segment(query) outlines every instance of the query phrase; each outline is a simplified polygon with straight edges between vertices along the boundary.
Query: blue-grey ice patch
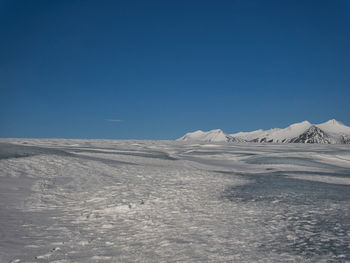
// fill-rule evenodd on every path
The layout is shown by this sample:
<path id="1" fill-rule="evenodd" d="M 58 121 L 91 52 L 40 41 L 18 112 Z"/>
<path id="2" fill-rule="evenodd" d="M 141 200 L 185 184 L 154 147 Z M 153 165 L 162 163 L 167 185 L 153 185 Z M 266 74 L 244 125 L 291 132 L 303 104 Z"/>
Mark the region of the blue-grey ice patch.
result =
<path id="1" fill-rule="evenodd" d="M 69 153 L 63 151 L 58 149 L 46 148 L 39 147 L 33 146 L 20 145 L 8 143 L 1 143 L 0 141 L 0 159 L 19 158 L 23 157 L 27 157 L 36 155 L 45 154 L 67 155 L 68 157 Z"/>
<path id="2" fill-rule="evenodd" d="M 257 157 L 253 157 L 245 160 L 245 162 L 253 164 L 277 164 L 301 166 L 311 167 L 331 169 L 337 168 L 339 167 L 329 164 L 320 162 L 310 158 L 298 157 L 289 157 L 267 156 L 259 156 Z"/>

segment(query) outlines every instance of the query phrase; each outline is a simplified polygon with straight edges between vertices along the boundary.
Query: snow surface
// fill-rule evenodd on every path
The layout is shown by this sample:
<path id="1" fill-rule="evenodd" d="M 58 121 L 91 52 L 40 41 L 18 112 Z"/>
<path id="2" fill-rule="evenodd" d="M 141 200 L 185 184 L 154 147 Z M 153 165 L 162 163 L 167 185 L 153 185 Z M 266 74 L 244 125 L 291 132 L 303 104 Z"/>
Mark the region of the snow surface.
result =
<path id="1" fill-rule="evenodd" d="M 0 262 L 223 262 L 350 262 L 350 145 L 259 144 L 249 143 L 234 144 L 216 143 L 196 143 L 165 141 L 66 140 L 60 139 L 0 139 Z"/>

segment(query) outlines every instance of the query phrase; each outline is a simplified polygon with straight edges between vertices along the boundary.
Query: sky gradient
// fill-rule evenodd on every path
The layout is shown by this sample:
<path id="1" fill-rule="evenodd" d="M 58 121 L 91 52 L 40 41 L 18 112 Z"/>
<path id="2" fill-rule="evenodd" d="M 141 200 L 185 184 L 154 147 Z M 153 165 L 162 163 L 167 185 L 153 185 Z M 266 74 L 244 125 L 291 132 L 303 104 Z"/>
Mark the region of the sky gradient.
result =
<path id="1" fill-rule="evenodd" d="M 0 137 L 110 138 L 115 139 L 174 139 L 189 131 L 220 128 L 229 133 L 277 127 L 283 128 L 292 123 L 307 120 L 315 124 L 334 118 L 350 126 L 350 0 L 315 1 L 289 0 L 174 1 L 102 1 L 81 0 L 39 1 L 0 0 L 0 87 L 1 91 L 0 122 Z"/>

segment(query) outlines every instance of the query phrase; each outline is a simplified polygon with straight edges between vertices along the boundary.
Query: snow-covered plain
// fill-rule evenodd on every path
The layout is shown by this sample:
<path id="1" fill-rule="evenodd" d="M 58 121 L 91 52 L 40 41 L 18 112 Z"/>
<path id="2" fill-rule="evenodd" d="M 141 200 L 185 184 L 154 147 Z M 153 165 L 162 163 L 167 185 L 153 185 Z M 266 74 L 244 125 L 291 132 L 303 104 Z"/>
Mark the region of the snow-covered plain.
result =
<path id="1" fill-rule="evenodd" d="M 200 143 L 194 144 L 171 141 L 119 141 L 97 140 L 29 139 L 0 139 L 0 262 L 234 262 L 350 262 L 350 145 L 263 144 L 245 143 L 240 144 Z"/>

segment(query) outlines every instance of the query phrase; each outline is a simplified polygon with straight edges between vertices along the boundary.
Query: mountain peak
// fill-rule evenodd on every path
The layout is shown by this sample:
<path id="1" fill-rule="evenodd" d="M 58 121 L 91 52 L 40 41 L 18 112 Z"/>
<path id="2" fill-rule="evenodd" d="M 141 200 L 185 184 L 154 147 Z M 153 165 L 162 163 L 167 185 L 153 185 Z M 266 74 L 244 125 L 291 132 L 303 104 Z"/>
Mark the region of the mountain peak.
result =
<path id="1" fill-rule="evenodd" d="M 330 119 L 330 120 L 322 124 L 335 125 L 344 125 L 342 122 L 338 121 L 335 119 Z"/>
<path id="2" fill-rule="evenodd" d="M 334 119 L 332 119 L 328 121 L 317 125 L 316 126 L 320 128 L 327 133 L 332 134 L 339 134 L 346 135 L 347 138 L 350 134 L 350 127 L 349 127 L 338 121 Z"/>
<path id="3" fill-rule="evenodd" d="M 208 131 L 211 133 L 225 133 L 220 129 L 214 129 L 212 130 Z"/>
<path id="4" fill-rule="evenodd" d="M 303 133 L 297 137 L 296 138 L 292 138 L 289 142 L 296 143 L 318 143 L 329 144 L 334 143 L 332 139 L 323 131 L 318 127 L 313 125 Z"/>
<path id="5" fill-rule="evenodd" d="M 201 134 L 205 133 L 201 130 L 196 130 L 198 131 L 191 132 L 191 134 Z"/>
<path id="6" fill-rule="evenodd" d="M 231 141 L 234 139 L 232 137 L 228 135 L 220 129 L 215 129 L 205 132 L 199 130 L 194 132 L 193 132 L 185 134 L 184 136 L 178 139 L 178 140 L 183 141 L 194 141 L 213 142 L 226 142 Z"/>
<path id="7" fill-rule="evenodd" d="M 306 120 L 304 121 L 290 125 L 290 127 L 303 126 L 313 125 L 308 121 Z"/>

